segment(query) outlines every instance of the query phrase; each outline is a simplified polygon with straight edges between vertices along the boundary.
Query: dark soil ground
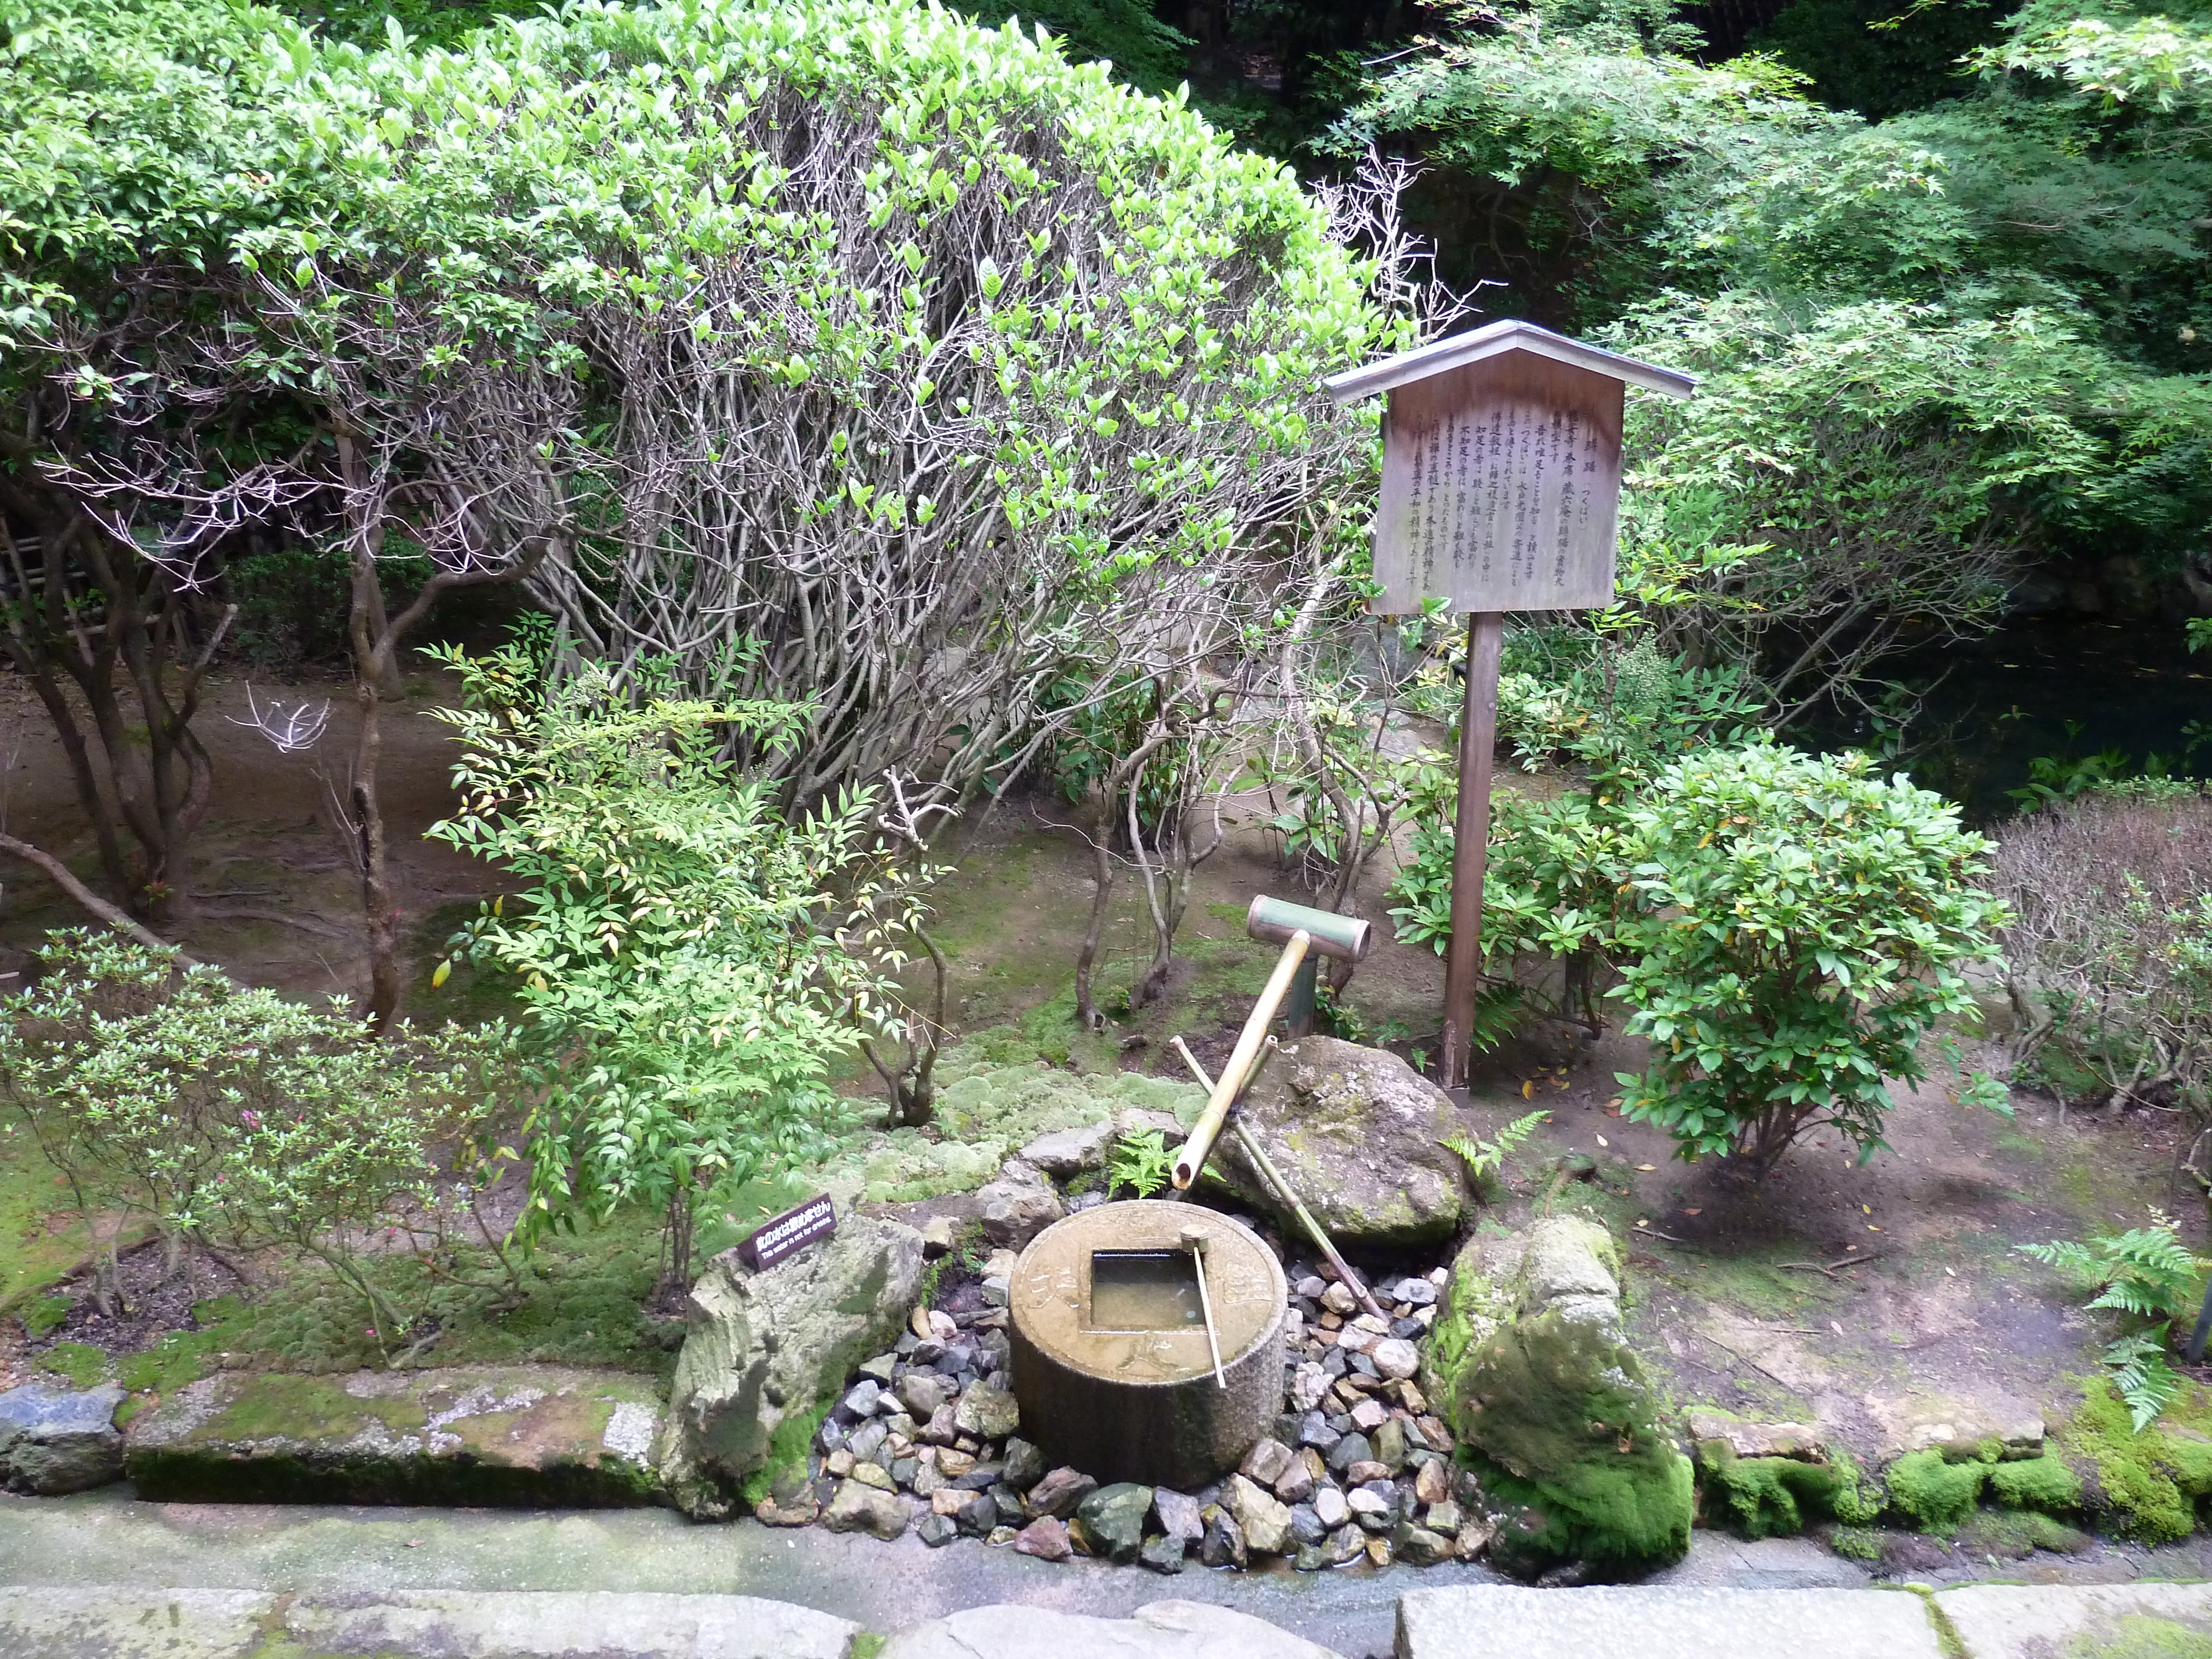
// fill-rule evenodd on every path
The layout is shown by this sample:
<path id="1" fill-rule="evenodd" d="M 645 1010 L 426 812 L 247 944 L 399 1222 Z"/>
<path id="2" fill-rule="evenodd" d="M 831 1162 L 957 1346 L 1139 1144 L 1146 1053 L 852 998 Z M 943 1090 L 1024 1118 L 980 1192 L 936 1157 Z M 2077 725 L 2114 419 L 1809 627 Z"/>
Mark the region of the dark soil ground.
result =
<path id="1" fill-rule="evenodd" d="M 1634 1333 L 1677 1402 L 1813 1420 L 1875 1457 L 1900 1444 L 1913 1425 L 1968 1408 L 2017 1418 L 2064 1407 L 2092 1370 L 2101 1331 L 2064 1287 L 2014 1246 L 2139 1224 L 2163 1208 L 2202 1237 L 2202 1206 L 2174 1179 L 2180 1119 L 2156 1111 L 2063 1113 L 2051 1099 L 2019 1093 L 2014 1121 L 1953 1101 L 1958 1078 L 1940 1058 L 1927 1085 L 1898 1090 L 1887 1151 L 1862 1166 L 1828 1139 L 1801 1146 L 1763 1183 L 1719 1161 L 1680 1164 L 1662 1133 L 1614 1117 L 1615 1073 L 1641 1064 L 1636 1043 L 1541 1024 L 1484 1058 L 1462 1109 L 1468 1129 L 1485 1136 L 1539 1105 L 1552 1117 L 1517 1156 L 1486 1224 L 1512 1224 L 1547 1206 L 1589 1206 L 1631 1240 Z M 1279 861 L 1264 795 L 1228 800 L 1229 842 L 1200 872 L 1168 997 L 1092 1036 L 1072 1020 L 1072 966 L 1092 894 L 1090 853 L 1065 802 L 1041 795 L 979 812 L 957 828 L 937 903 L 954 974 L 949 1021 L 958 1033 L 1016 1024 L 1058 1063 L 1182 1075 L 1168 1037 L 1182 1032 L 1208 1064 L 1218 1063 L 1273 955 L 1243 937 L 1243 913 L 1254 891 L 1306 897 Z M 201 725 L 218 769 L 216 797 L 196 845 L 203 905 L 172 933 L 245 979 L 303 995 L 351 993 L 362 977 L 357 892 L 317 773 L 342 770 L 353 715 L 343 684 L 291 688 L 333 701 L 331 730 L 316 754 L 284 757 L 242 726 L 244 682 L 215 685 Z M 451 806 L 446 731 L 425 713 L 448 689 L 428 676 L 387 721 L 383 787 L 415 951 L 414 1015 L 472 1018 L 498 1009 L 497 992 L 462 972 L 434 994 L 428 976 L 453 926 L 498 886 L 493 871 L 420 835 Z M 21 689 L 0 681 L 4 826 L 88 869 L 90 848 L 44 714 Z M 1403 1054 L 1434 1048 L 1443 973 L 1438 957 L 1388 938 L 1385 856 L 1358 896 L 1382 937 L 1345 997 L 1370 1035 Z M 16 1304 L 83 1256 L 83 1230 L 43 1176 L 0 1152 L 0 1297 Z M 0 891 L 0 946 L 28 947 L 48 928 L 81 920 L 33 871 L 12 869 Z M 1099 981 L 1110 996 L 1150 955 L 1140 883 L 1117 883 Z M 1966 1036 L 1963 1059 L 1976 1064 L 1981 1036 Z"/>

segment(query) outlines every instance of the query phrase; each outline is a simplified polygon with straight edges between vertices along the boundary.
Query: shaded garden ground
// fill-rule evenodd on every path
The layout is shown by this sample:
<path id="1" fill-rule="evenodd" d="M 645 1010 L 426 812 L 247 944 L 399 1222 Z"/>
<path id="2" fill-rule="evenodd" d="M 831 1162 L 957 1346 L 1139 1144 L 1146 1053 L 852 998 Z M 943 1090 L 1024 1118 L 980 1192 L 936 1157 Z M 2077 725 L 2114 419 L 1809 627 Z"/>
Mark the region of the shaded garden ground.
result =
<path id="1" fill-rule="evenodd" d="M 1462 1115 L 1484 1137 L 1540 1105 L 1552 1118 L 1515 1156 L 1480 1225 L 1516 1225 L 1544 1208 L 1589 1207 L 1631 1242 L 1632 1334 L 1674 1403 L 1815 1422 L 1872 1461 L 1905 1447 L 1915 1426 L 1961 1415 L 2012 1419 L 2067 1409 L 2094 1369 L 2100 1331 L 2054 1275 L 2015 1252 L 2017 1243 L 2142 1224 L 2153 1206 L 2182 1217 L 2185 1237 L 2199 1238 L 2198 1206 L 2173 1182 L 2179 1116 L 2063 1113 L 2048 1098 L 2018 1093 L 2014 1122 L 1953 1101 L 1949 1066 L 1899 1099 L 1887 1151 L 1863 1166 L 1828 1139 L 1800 1148 L 1763 1184 L 1717 1162 L 1680 1165 L 1662 1132 L 1613 1116 L 1616 1072 L 1639 1065 L 1638 1044 L 1615 1037 L 1593 1046 L 1567 1027 L 1537 1025 L 1484 1059 Z M 1168 998 L 1091 1035 L 1073 1020 L 1072 966 L 1091 896 L 1089 851 L 1060 800 L 1036 795 L 973 814 L 948 841 L 957 870 L 934 895 L 953 974 L 949 1019 L 970 1058 L 1184 1079 L 1167 1038 L 1182 1032 L 1211 1064 L 1224 1049 L 1273 955 L 1243 938 L 1243 908 L 1255 890 L 1300 896 L 1264 825 L 1271 807 L 1256 793 L 1227 799 L 1228 842 L 1199 873 Z M 48 1290 L 85 1257 L 86 1234 L 49 1171 L 13 1146 L 0 1152 L 1 1387 L 39 1364 L 97 1375 L 102 1346 L 133 1387 L 165 1389 L 221 1364 L 369 1364 L 356 1311 L 342 1297 L 270 1283 L 242 1289 L 203 1263 L 198 1318 L 169 1295 L 167 1341 L 155 1319 L 106 1330 Z M 283 757 L 224 716 L 243 711 L 242 682 L 213 691 L 217 793 L 198 843 L 206 914 L 173 930 L 188 946 L 244 978 L 304 996 L 345 990 L 361 955 L 357 902 L 312 757 Z M 657 1218 L 638 1216 L 552 1243 L 520 1305 L 457 1297 L 431 1353 L 439 1364 L 521 1359 L 617 1364 L 665 1373 L 674 1332 L 641 1307 L 654 1276 Z M 473 1019 L 501 1009 L 499 988 L 465 968 L 434 993 L 428 979 L 448 931 L 497 888 L 486 868 L 419 836 L 447 806 L 446 732 L 423 714 L 447 689 L 423 676 L 402 716 L 387 716 L 386 793 L 415 948 L 412 1016 Z M 43 715 L 10 685 L 0 688 L 8 829 L 70 855 L 76 809 Z M 1386 933 L 1345 998 L 1370 1041 L 1431 1051 L 1443 974 L 1434 954 L 1389 939 Z M 0 945 L 19 951 L 76 916 L 44 884 L 12 871 L 0 901 Z M 1114 992 L 1150 950 L 1139 882 L 1119 883 L 1099 979 Z M 716 1217 L 702 1248 L 720 1248 L 800 1189 L 795 1182 L 751 1193 Z M 1364 913 L 1383 922 L 1387 857 L 1361 893 Z M 343 754 L 349 712 L 335 689 L 330 754 Z M 857 1063 L 843 1081 L 858 1096 L 874 1082 Z"/>

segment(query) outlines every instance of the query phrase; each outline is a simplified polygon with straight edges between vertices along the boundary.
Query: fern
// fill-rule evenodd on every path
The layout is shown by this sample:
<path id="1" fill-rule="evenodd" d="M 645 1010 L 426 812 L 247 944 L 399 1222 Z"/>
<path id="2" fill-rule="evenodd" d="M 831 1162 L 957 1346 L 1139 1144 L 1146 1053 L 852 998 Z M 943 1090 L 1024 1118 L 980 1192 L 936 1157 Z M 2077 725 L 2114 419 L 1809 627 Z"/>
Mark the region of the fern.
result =
<path id="1" fill-rule="evenodd" d="M 1549 1117 L 1549 1111 L 1539 1110 L 1523 1115 L 1502 1129 L 1493 1141 L 1459 1135 L 1442 1139 L 1438 1143 L 1460 1158 L 1468 1166 L 1471 1176 L 1478 1180 L 1489 1178 L 1502 1166 L 1504 1159 L 1532 1134 L 1537 1127 Z"/>
<path id="2" fill-rule="evenodd" d="M 2134 1429 L 2138 1433 L 2158 1417 L 2179 1392 L 2182 1381 L 2166 1359 L 2168 1326 L 2161 1322 L 2148 1330 L 2119 1338 L 2107 1346 L 2103 1358 L 2112 1387 L 2130 1411 Z"/>
<path id="3" fill-rule="evenodd" d="M 2172 1223 L 2161 1219 L 2157 1224 L 2083 1243 L 2063 1241 L 2020 1246 L 2022 1252 L 2098 1291 L 2087 1308 L 2112 1310 L 2154 1324 L 2116 1337 L 2102 1355 L 2112 1387 L 2129 1407 L 2137 1432 L 2157 1418 L 2179 1392 L 2182 1380 L 2165 1358 L 2170 1320 L 2186 1312 L 2197 1295 L 2198 1273 L 2203 1266 L 2177 1237 Z"/>
<path id="4" fill-rule="evenodd" d="M 2185 1311 L 2195 1291 L 2199 1262 L 2176 1237 L 2171 1223 L 2096 1239 L 2086 1244 L 2068 1241 L 2021 1246 L 2023 1252 L 2100 1290 L 2087 1307 L 2114 1309 L 2148 1319 L 2168 1319 Z"/>
<path id="5" fill-rule="evenodd" d="M 1151 1129 L 1121 1136 L 1115 1146 L 1109 1166 L 1109 1195 L 1126 1187 L 1134 1192 L 1139 1198 L 1148 1198 L 1166 1186 L 1173 1164 L 1173 1154 L 1166 1148 L 1162 1130 Z"/>

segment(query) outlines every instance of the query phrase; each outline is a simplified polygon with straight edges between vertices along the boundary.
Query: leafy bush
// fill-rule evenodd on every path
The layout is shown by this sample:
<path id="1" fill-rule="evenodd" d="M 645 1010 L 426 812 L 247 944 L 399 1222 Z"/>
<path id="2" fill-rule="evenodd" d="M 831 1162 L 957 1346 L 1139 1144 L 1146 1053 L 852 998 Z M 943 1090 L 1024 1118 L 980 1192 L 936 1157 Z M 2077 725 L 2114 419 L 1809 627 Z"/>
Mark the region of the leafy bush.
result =
<path id="1" fill-rule="evenodd" d="M 886 854 L 872 844 L 872 793 L 848 790 L 801 818 L 782 812 L 773 781 L 718 755 L 733 738 L 775 748 L 792 739 L 804 712 L 766 702 L 711 704 L 670 699 L 648 684 L 632 696 L 593 665 L 553 686 L 525 647 L 478 657 L 455 647 L 438 654 L 461 675 L 469 707 L 436 711 L 459 734 L 461 812 L 427 833 L 501 866 L 524 884 L 515 903 L 493 902 L 456 938 L 459 949 L 514 975 L 540 1097 L 528 1121 L 531 1196 L 520 1224 L 524 1236 L 638 1201 L 666 1215 L 666 1284 L 689 1284 L 696 1204 L 706 1186 L 762 1179 L 830 1152 L 843 1111 L 823 1082 L 830 1060 L 886 1020 L 900 934 L 916 914 Z"/>
<path id="2" fill-rule="evenodd" d="M 1650 1063 L 1642 1076 L 1623 1073 L 1624 1116 L 1667 1127 L 1683 1157 L 1741 1152 L 1763 1172 L 1808 1128 L 1826 1124 L 1867 1152 L 1879 1146 L 1890 1103 L 1884 1079 L 1924 1077 L 1917 1043 L 1936 1019 L 1973 1009 L 1960 967 L 1996 955 L 1990 929 L 2005 921 L 2004 907 L 1978 887 L 1987 842 L 1960 827 L 1957 809 L 1900 776 L 1883 782 L 1864 756 L 1813 758 L 1777 745 L 1700 753 L 1667 768 L 1627 814 L 1618 854 L 1634 901 L 1613 936 L 1625 982 L 1610 994 L 1632 1005 L 1628 1030 L 1651 1038 Z"/>
<path id="3" fill-rule="evenodd" d="M 2012 1046 L 2015 1066 L 2036 1066 L 2048 1056 L 2100 1080 L 2111 1107 L 2140 1097 L 2160 1104 L 2175 1097 L 2200 1112 L 2212 1112 L 2212 800 L 2195 789 L 2095 789 L 2011 821 L 2001 830 L 1994 873 L 2014 915 L 2002 934 L 2010 970 L 2007 985 L 2018 1019 Z"/>
<path id="4" fill-rule="evenodd" d="M 410 1231 L 435 1205 L 440 1148 L 462 1145 L 485 1121 L 500 1060 L 501 1034 L 420 1033 L 403 1027 L 381 1042 L 337 1006 L 321 1011 L 235 983 L 218 971 L 108 935 L 67 932 L 49 936 L 42 976 L 32 988 L 0 1004 L 0 1108 L 28 1132 L 66 1180 L 84 1217 L 115 1211 L 155 1222 L 170 1239 L 173 1269 L 183 1249 L 217 1240 L 258 1248 L 273 1244 L 319 1259 L 362 1297 L 378 1331 L 396 1335 L 412 1322 L 363 1272 L 357 1250 L 368 1237 L 393 1225 Z M 113 1237 L 101 1243 L 96 1294 L 115 1306 Z"/>
<path id="5" fill-rule="evenodd" d="M 2131 1325 L 2106 1346 L 2104 1359 L 2113 1389 L 2129 1407 L 2137 1433 L 2162 1413 L 2181 1389 L 2181 1380 L 2166 1359 L 2170 1320 L 2193 1311 L 2206 1264 L 2179 1241 L 2172 1223 L 2162 1220 L 2153 1225 L 2081 1243 L 2062 1241 L 2020 1246 L 2025 1254 L 2062 1270 L 2069 1278 L 2099 1291 L 2087 1308 L 2116 1310 L 2129 1317 Z"/>

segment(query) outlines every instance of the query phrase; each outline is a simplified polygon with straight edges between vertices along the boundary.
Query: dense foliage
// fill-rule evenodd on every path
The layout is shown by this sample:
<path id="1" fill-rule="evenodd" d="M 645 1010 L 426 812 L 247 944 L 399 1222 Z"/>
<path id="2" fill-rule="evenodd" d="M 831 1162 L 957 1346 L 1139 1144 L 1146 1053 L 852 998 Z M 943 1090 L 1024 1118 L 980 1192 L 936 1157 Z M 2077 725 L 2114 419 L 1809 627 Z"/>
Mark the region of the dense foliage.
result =
<path id="1" fill-rule="evenodd" d="M 456 942 L 477 961 L 513 975 L 539 1095 L 526 1122 L 532 1188 L 520 1228 L 525 1237 L 636 1202 L 666 1214 L 669 1284 L 689 1285 L 696 1208 L 708 1187 L 763 1180 L 829 1152 L 842 1109 L 823 1081 L 829 1062 L 887 1019 L 886 1004 L 914 904 L 886 857 L 871 848 L 872 794 L 848 790 L 803 817 L 781 811 L 770 778 L 718 757 L 731 728 L 769 748 L 791 741 L 804 711 L 768 702 L 704 704 L 661 694 L 625 697 L 597 667 L 549 686 L 532 653 L 515 647 L 483 659 L 450 651 L 471 706 L 441 711 L 465 749 L 455 772 L 463 807 L 428 834 L 494 862 L 520 884 L 512 899 L 489 905 Z"/>
<path id="2" fill-rule="evenodd" d="M 186 1249 L 277 1245 L 320 1259 L 362 1297 L 375 1340 L 387 1351 L 410 1323 L 362 1267 L 360 1250 L 387 1228 L 436 1234 L 441 1197 L 433 1183 L 467 1148 L 500 1103 L 505 1065 L 500 1033 L 394 1031 L 382 1042 L 342 1010 L 313 1008 L 107 934 L 57 933 L 49 939 L 37 985 L 0 1003 L 0 1109 L 9 1132 L 27 1134 L 66 1182 L 96 1245 L 97 1295 L 114 1312 L 115 1256 L 126 1230 L 149 1224 L 169 1239 L 172 1271 Z"/>

